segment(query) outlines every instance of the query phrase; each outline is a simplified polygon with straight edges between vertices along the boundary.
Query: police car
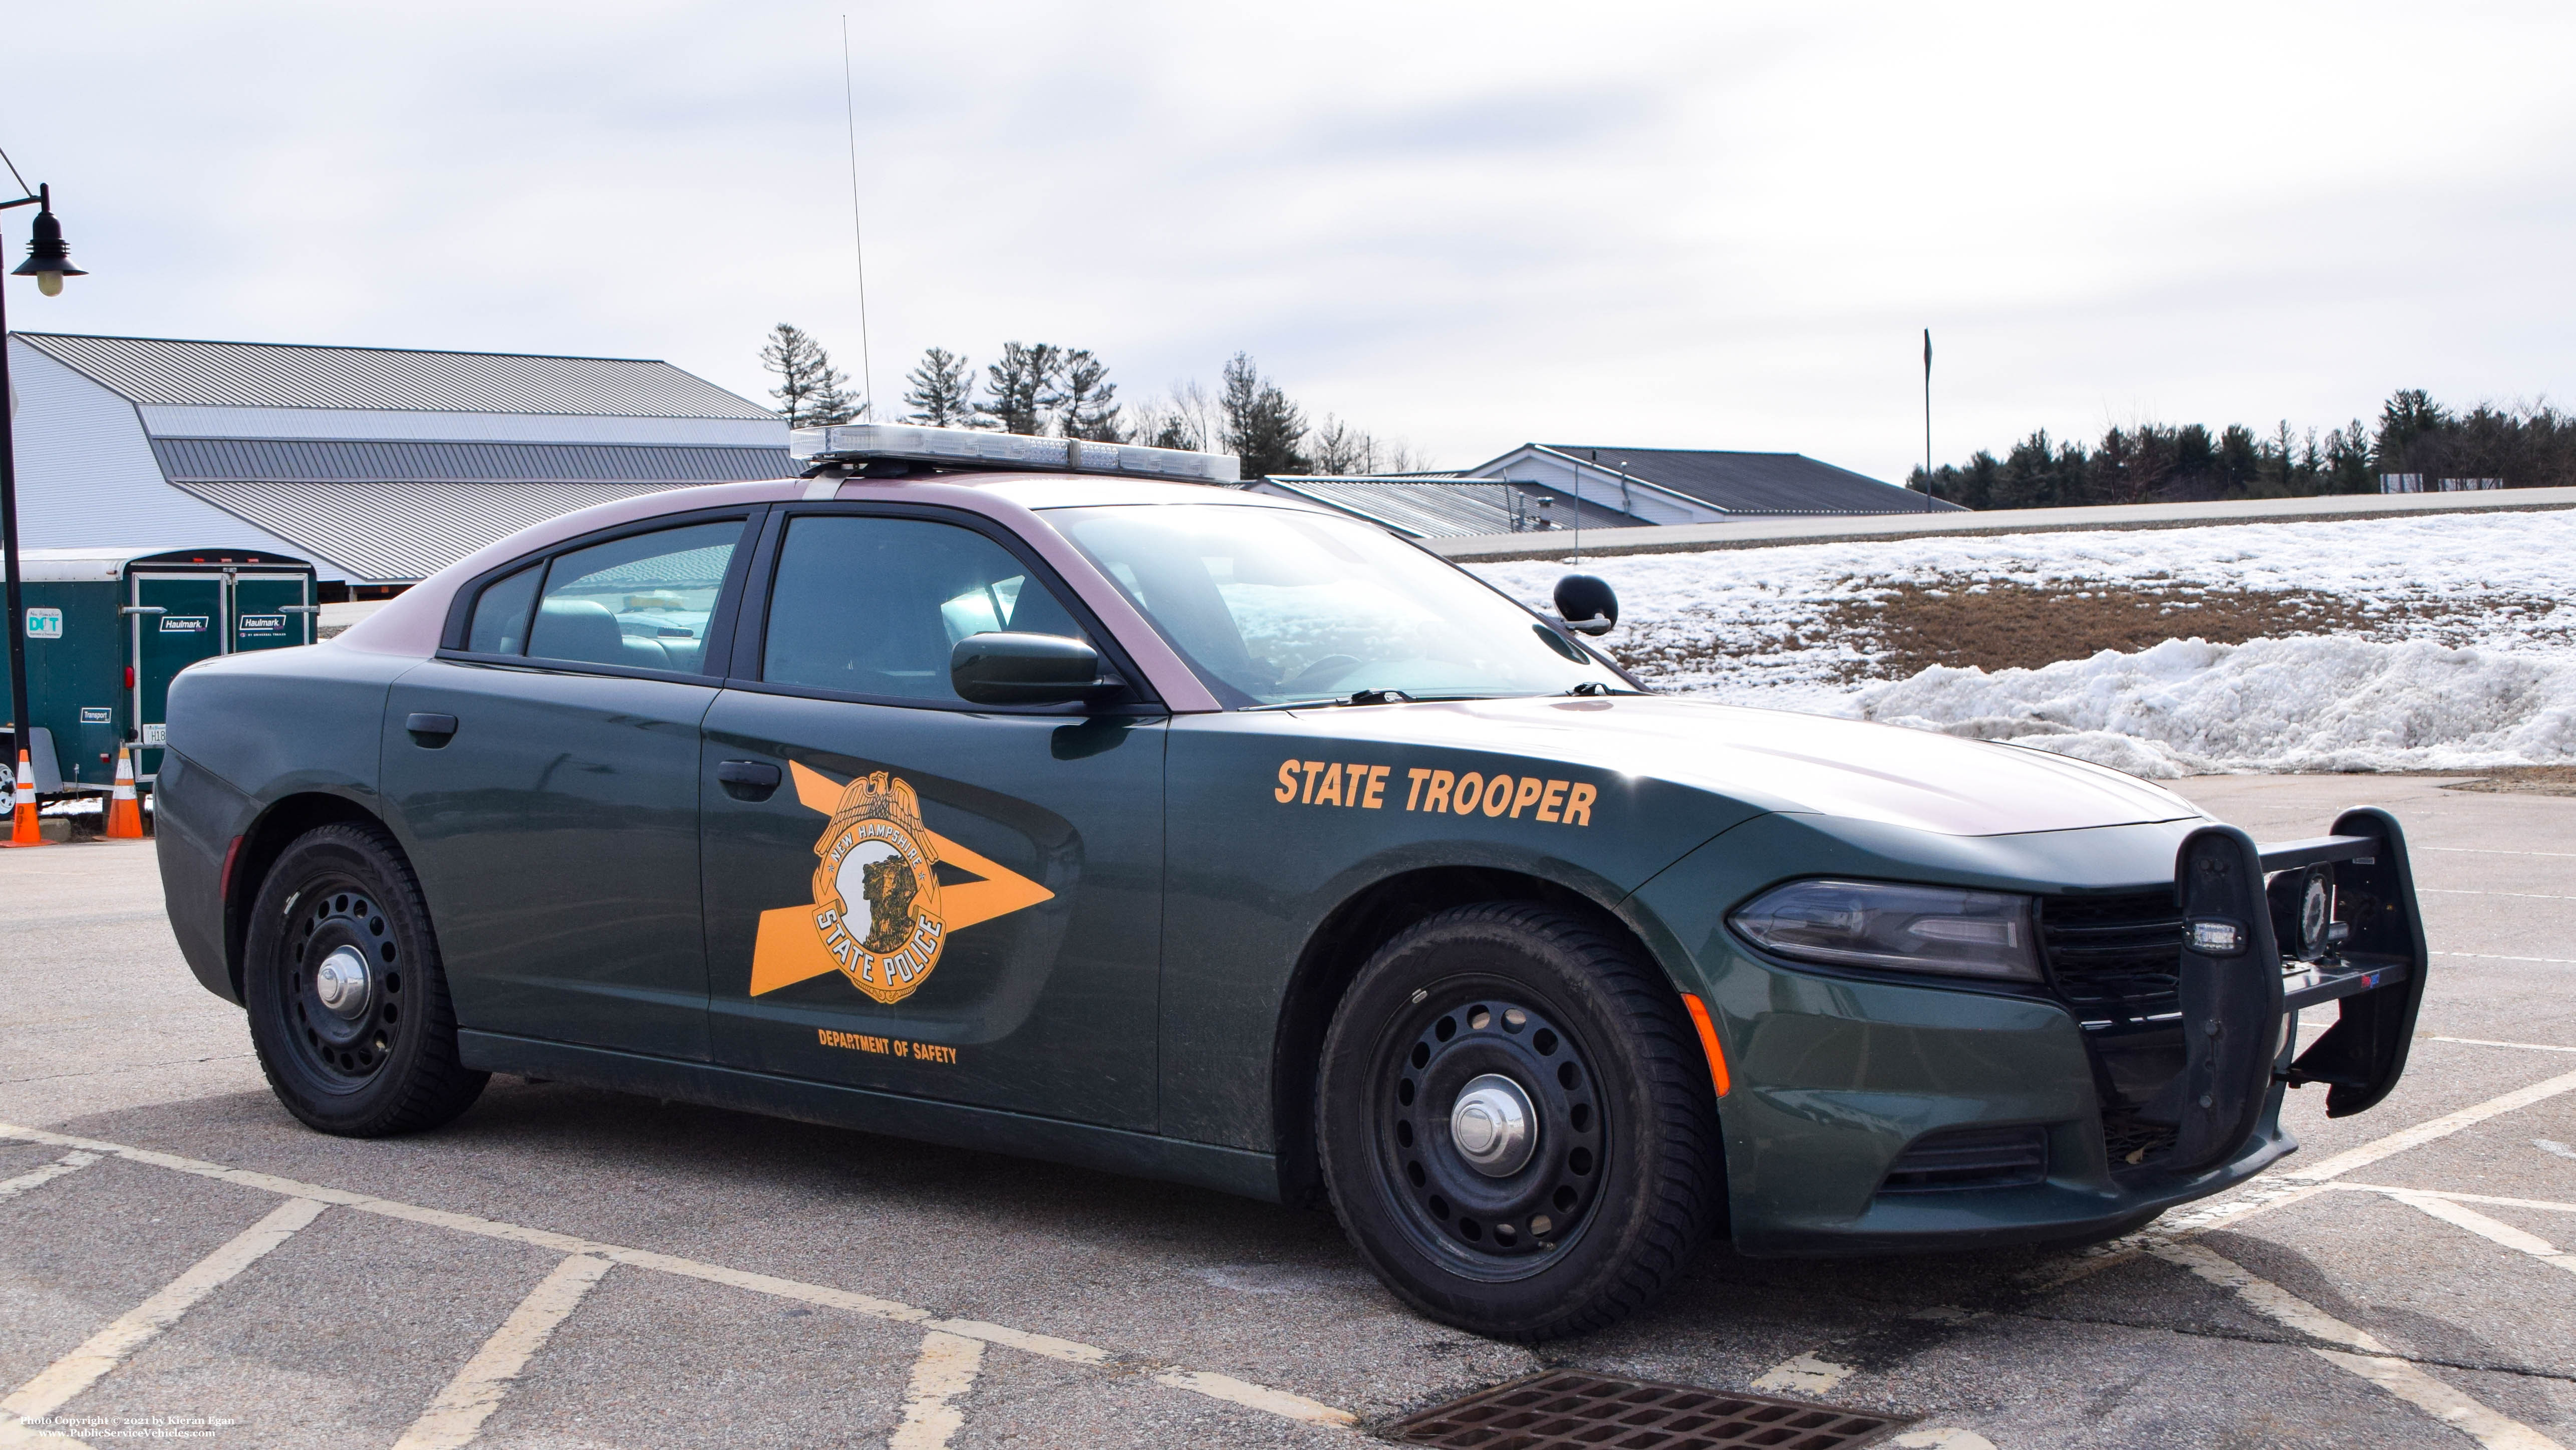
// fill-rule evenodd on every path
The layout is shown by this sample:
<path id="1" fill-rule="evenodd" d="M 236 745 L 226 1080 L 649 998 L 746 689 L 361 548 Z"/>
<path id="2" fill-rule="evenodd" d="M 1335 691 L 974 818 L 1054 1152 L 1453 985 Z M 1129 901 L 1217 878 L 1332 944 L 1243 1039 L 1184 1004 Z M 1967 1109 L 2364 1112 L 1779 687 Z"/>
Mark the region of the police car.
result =
<path id="1" fill-rule="evenodd" d="M 362 1137 L 432 1129 L 468 1109 L 492 1072 L 527 1074 L 1331 1206 L 1388 1288 L 1425 1314 L 1486 1334 L 1536 1339 L 1596 1329 L 1648 1303 L 1713 1233 L 1749 1254 L 1832 1254 L 2107 1237 L 2250 1176 L 2295 1146 L 2277 1122 L 2284 1089 L 2317 1083 L 2338 1116 L 2377 1104 L 2401 1074 L 2427 964 L 2401 830 L 2384 812 L 2350 811 L 2316 839 L 2263 847 L 2157 786 L 2062 756 L 1908 730 L 1654 695 L 1596 648 L 1618 607 L 1600 580 L 1569 578 L 1554 613 L 1534 612 L 1425 551 L 1347 516 L 1234 488 L 1227 456 L 933 429 L 859 425 L 799 435 L 806 478 L 667 491 L 574 513 L 477 552 L 325 645 L 206 661 L 173 685 L 157 831 L 170 918 L 196 976 L 237 1004 L 280 1101 L 314 1129 Z M 2302 1009 L 2336 1016 L 2303 1053 L 2293 1030 Z"/>

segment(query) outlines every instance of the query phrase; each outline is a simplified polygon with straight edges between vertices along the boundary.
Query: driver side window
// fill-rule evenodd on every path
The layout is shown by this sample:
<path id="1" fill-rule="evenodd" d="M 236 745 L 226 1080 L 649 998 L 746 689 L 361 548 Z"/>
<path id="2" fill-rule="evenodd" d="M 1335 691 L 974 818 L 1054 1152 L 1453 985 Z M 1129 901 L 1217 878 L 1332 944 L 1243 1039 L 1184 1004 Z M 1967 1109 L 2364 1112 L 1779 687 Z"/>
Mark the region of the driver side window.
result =
<path id="1" fill-rule="evenodd" d="M 954 645 L 973 634 L 1004 631 L 1088 638 L 1050 589 L 1010 552 L 974 530 L 924 519 L 808 514 L 791 520 L 779 557 L 765 634 L 762 679 L 770 683 L 929 703 L 965 705 L 950 686 L 949 661 Z"/>

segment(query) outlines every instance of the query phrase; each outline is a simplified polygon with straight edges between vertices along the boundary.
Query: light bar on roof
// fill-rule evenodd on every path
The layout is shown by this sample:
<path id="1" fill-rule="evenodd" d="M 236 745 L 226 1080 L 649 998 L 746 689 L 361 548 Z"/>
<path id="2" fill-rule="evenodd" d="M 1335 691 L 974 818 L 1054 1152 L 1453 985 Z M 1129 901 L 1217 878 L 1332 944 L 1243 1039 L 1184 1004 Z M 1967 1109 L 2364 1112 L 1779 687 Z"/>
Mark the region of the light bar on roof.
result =
<path id="1" fill-rule="evenodd" d="M 1231 483 L 1240 480 L 1240 460 L 1234 455 L 1046 437 L 1032 437 L 985 430 L 885 424 L 855 424 L 791 430 L 789 455 L 804 464 L 898 460 L 961 468 L 1042 470 L 1207 483 Z"/>

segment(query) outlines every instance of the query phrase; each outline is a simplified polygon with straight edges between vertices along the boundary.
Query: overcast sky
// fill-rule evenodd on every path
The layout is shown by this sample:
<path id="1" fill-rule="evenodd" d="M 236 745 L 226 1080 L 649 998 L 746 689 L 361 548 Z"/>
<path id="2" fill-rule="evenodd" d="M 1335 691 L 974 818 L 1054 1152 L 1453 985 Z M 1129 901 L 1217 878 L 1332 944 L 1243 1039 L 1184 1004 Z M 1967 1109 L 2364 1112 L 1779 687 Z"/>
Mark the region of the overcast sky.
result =
<path id="1" fill-rule="evenodd" d="M 1946 462 L 2042 426 L 2079 437 L 2138 420 L 2336 425 L 2415 385 L 2451 402 L 2576 397 L 2576 84 L 2576 6 L 2534 4 L 2031 6 L 1330 3 L 852 6 L 874 386 L 889 405 L 925 345 L 989 360 L 1006 338 L 1094 348 L 1130 397 L 1215 372 L 1242 348 L 1316 416 L 1332 411 L 1456 465 L 1539 441 L 1800 451 L 1894 480 L 1922 456 L 1921 328 L 1935 332 L 1934 452 Z M 780 319 L 814 330 L 855 377 L 862 371 L 837 4 L 235 3 L 55 6 L 12 28 L 0 140 L 30 181 L 51 181 L 83 278 L 57 300 L 11 283 L 14 327 L 189 337 L 660 357 L 757 397 L 761 333 Z M 10 258 L 23 255 L 27 210 L 0 219 Z"/>

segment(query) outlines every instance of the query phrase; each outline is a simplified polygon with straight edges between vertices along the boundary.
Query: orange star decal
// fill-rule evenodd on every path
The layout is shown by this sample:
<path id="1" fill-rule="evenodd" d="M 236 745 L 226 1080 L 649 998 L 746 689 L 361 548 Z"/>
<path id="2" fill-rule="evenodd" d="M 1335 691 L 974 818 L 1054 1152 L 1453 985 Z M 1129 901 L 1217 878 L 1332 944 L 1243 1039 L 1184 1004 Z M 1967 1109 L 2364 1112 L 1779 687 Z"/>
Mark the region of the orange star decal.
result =
<path id="1" fill-rule="evenodd" d="M 828 819 L 817 845 L 812 904 L 764 910 L 759 921 L 749 993 L 757 996 L 837 970 L 864 994 L 890 1006 L 917 991 L 941 960 L 948 934 L 1053 899 L 1054 892 L 923 826 L 916 793 L 908 782 L 881 771 L 842 783 L 791 760 L 798 801 Z M 978 880 L 941 885 L 935 868 L 941 863 L 974 874 Z"/>

